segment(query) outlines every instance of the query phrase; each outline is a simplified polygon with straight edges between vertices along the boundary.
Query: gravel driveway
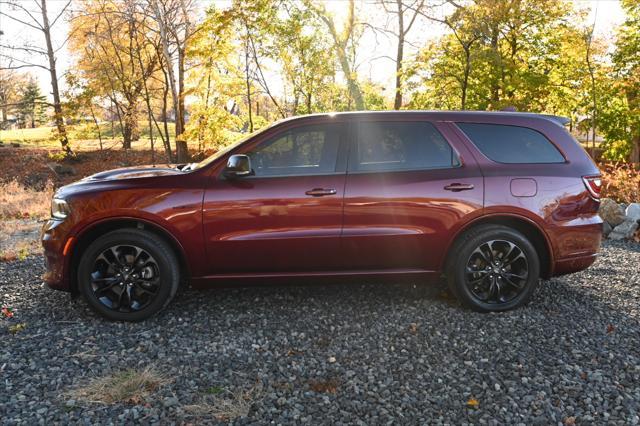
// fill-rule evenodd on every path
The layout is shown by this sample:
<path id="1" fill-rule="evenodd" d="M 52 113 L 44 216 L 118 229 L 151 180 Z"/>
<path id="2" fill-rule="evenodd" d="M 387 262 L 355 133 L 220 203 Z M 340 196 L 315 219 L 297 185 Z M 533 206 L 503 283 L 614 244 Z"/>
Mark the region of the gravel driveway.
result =
<path id="1" fill-rule="evenodd" d="M 553 424 L 639 424 L 640 411 L 640 245 L 607 242 L 597 263 L 584 272 L 542 283 L 529 306 L 504 314 L 478 314 L 462 309 L 434 285 L 427 289 L 393 285 L 281 287 L 183 292 L 167 310 L 152 320 L 137 324 L 110 323 L 94 316 L 81 299 L 72 303 L 67 295 L 44 288 L 37 277 L 44 271 L 40 257 L 0 265 L 0 304 L 14 308 L 14 317 L 0 320 L 0 424 L 98 423 L 210 423 L 223 422 L 248 423 L 379 424 L 393 422 L 404 424 L 462 423 Z M 123 370 L 152 368 L 168 382 L 141 399 L 105 405 L 73 398 L 73 390 Z M 24 329 L 9 333 L 9 325 L 26 324 Z"/>

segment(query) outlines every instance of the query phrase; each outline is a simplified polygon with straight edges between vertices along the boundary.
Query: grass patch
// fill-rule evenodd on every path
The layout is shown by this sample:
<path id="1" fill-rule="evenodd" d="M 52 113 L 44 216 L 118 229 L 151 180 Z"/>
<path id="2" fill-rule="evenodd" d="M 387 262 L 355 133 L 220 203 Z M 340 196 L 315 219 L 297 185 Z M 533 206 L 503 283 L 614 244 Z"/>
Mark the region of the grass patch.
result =
<path id="1" fill-rule="evenodd" d="M 87 402 L 104 404 L 123 403 L 141 404 L 148 396 L 159 388 L 171 382 L 152 368 L 146 368 L 142 370 L 132 370 L 120 371 L 108 376 L 94 379 L 85 386 L 79 387 L 68 393 L 68 396 L 74 399 Z"/>
<path id="2" fill-rule="evenodd" d="M 56 137 L 56 127 L 38 127 L 31 129 L 22 129 L 0 130 L 0 141 L 6 144 L 14 142 L 44 148 L 48 147 L 55 148 L 59 148 L 60 144 Z M 75 146 L 81 141 L 88 140 L 95 140 L 95 145 L 98 146 L 98 133 L 94 123 L 83 123 L 67 126 L 67 133 L 70 143 Z M 121 126 L 118 122 L 114 122 L 112 127 L 112 122 L 99 122 L 101 136 L 105 145 L 109 145 L 112 139 L 122 140 Z M 140 139 L 148 141 L 150 133 L 147 121 L 140 121 L 138 125 L 140 134 Z M 175 132 L 175 123 L 168 123 L 169 137 L 173 143 Z M 158 147 L 161 143 L 158 133 L 158 130 L 153 124 L 153 130 L 154 138 L 158 138 Z M 164 126 L 160 123 L 163 135 L 164 133 Z"/>
<path id="3" fill-rule="evenodd" d="M 223 393 L 225 389 L 219 386 L 213 386 L 208 388 L 205 391 L 206 394 L 213 395 L 218 395 Z"/>
<path id="4" fill-rule="evenodd" d="M 185 411 L 196 417 L 210 417 L 223 421 L 230 421 L 238 418 L 247 416 L 253 404 L 261 399 L 263 391 L 262 384 L 259 382 L 250 388 L 245 390 L 241 389 L 234 392 L 222 390 L 217 394 L 208 392 L 209 389 L 218 389 L 218 387 L 208 388 L 207 395 L 203 396 L 197 404 L 184 406 Z"/>

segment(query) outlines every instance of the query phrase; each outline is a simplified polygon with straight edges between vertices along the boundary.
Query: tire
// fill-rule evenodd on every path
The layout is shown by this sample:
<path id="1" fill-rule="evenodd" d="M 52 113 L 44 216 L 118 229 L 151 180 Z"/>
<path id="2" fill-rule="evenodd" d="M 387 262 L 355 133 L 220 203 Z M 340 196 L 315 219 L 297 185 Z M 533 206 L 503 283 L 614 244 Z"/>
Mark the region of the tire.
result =
<path id="1" fill-rule="evenodd" d="M 451 248 L 446 271 L 449 288 L 463 305 L 477 312 L 501 312 L 519 307 L 529 302 L 539 281 L 540 275 L 540 262 L 538 253 L 532 243 L 519 231 L 505 226 L 497 225 L 481 225 L 466 232 Z"/>
<path id="2" fill-rule="evenodd" d="M 78 289 L 93 310 L 108 320 L 137 322 L 149 318 L 167 306 L 176 293 L 180 282 L 179 265 L 174 252 L 167 242 L 155 234 L 137 229 L 123 229 L 108 233 L 98 238 L 88 246 L 80 259 L 77 277 Z"/>

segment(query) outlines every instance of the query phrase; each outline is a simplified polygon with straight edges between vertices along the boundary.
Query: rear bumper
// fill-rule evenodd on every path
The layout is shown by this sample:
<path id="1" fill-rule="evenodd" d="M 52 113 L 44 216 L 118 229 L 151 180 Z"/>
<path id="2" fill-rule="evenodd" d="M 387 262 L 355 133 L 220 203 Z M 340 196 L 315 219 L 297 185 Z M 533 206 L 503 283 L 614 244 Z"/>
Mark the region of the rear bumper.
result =
<path id="1" fill-rule="evenodd" d="M 66 271 L 68 266 L 68 257 L 64 253 L 65 246 L 68 240 L 66 227 L 64 222 L 57 220 L 49 220 L 44 225 L 41 232 L 41 241 L 44 251 L 46 270 L 42 278 L 47 285 L 53 289 L 65 291 L 71 291 L 68 278 Z"/>
<path id="2" fill-rule="evenodd" d="M 595 262 L 599 251 L 602 239 L 602 222 L 598 216 L 589 223 L 578 225 L 563 227 L 561 231 L 556 230 L 555 247 L 555 259 L 551 276 L 562 275 L 577 272 L 586 269 Z"/>
<path id="3" fill-rule="evenodd" d="M 594 263 L 597 257 L 597 253 L 594 254 L 560 260 L 555 263 L 553 276 L 556 276 L 568 274 L 580 271 L 586 269 Z"/>

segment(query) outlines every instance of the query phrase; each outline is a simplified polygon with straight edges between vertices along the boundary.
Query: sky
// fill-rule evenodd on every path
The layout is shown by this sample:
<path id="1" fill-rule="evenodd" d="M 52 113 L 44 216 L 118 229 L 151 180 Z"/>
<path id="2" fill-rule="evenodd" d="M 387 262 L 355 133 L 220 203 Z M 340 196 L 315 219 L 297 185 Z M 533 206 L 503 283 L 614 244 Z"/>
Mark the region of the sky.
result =
<path id="1" fill-rule="evenodd" d="M 386 97 L 391 97 L 393 92 L 393 82 L 395 71 L 395 63 L 387 57 L 394 57 L 396 40 L 380 33 L 375 34 L 371 31 L 366 31 L 361 41 L 357 59 L 357 69 L 360 75 L 368 78 L 382 86 Z M 618 1 L 614 0 L 576 0 L 577 5 L 589 10 L 589 22 L 595 21 L 595 36 L 612 37 L 616 26 L 624 20 L 624 14 Z M 4 33 L 0 38 L 1 44 L 18 45 L 22 42 L 27 41 L 40 46 L 44 46 L 43 34 L 0 14 L 0 30 Z M 439 36 L 446 31 L 443 26 L 425 20 L 417 20 L 407 38 L 410 43 L 405 50 L 405 57 L 409 57 L 428 40 Z M 69 67 L 72 61 L 69 51 L 62 46 L 57 56 L 58 72 L 62 89 L 64 89 L 63 74 Z M 50 96 L 50 78 L 47 70 L 32 67 L 31 71 L 39 81 L 43 94 Z M 68 23 L 61 18 L 54 27 L 54 48 L 61 46 L 67 36 Z M 335 14 L 338 21 L 346 15 L 345 0 L 325 0 L 324 2 L 328 10 Z M 373 9 L 370 0 L 360 0 L 357 5 L 359 19 L 365 19 L 371 16 Z M 67 2 L 67 0 L 48 0 L 49 17 L 55 16 Z M 224 9 L 230 4 L 230 0 L 199 0 L 202 10 L 213 3 Z M 277 93 L 282 87 L 277 70 L 272 70 L 273 90 Z M 38 12 L 37 7 L 33 0 L 18 0 L 23 5 Z M 47 57 L 37 58 L 25 58 L 30 61 L 35 59 L 44 64 Z M 6 5 L 0 4 L 3 12 L 9 12 Z M 6 60 L 0 56 L 1 65 L 5 65 Z"/>

